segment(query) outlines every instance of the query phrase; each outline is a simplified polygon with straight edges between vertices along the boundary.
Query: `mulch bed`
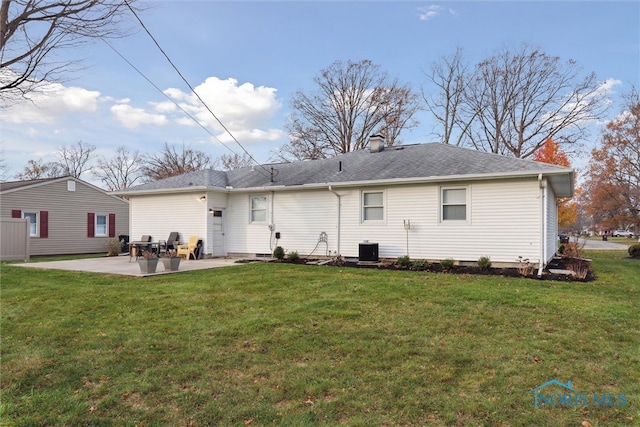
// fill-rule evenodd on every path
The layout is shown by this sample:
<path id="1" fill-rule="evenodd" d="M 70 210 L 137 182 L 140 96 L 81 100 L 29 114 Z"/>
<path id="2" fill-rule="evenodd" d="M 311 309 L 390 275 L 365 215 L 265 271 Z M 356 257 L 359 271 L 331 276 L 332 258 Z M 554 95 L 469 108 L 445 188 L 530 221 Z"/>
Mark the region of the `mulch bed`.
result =
<path id="1" fill-rule="evenodd" d="M 322 262 L 328 260 L 324 260 L 309 258 L 300 258 L 294 262 L 285 259 L 281 260 L 275 260 L 274 262 L 301 264 L 317 264 L 342 267 L 392 270 L 403 271 L 429 272 L 447 274 L 494 276 L 509 277 L 526 277 L 538 280 L 547 280 L 581 282 L 587 282 L 595 280 L 595 276 L 592 271 L 588 260 L 571 258 L 554 258 L 549 264 L 541 277 L 537 277 L 537 269 L 534 269 L 532 273 L 525 276 L 520 273 L 519 269 L 515 268 L 491 268 L 485 271 L 479 267 L 467 266 L 456 266 L 451 269 L 445 269 L 438 263 L 429 263 L 427 267 L 418 270 L 398 265 L 395 261 L 385 260 L 375 263 L 365 263 L 350 259 L 335 259 L 328 263 Z M 579 262 L 583 267 L 589 269 L 585 278 L 580 278 L 573 274 L 561 272 L 551 272 L 550 270 L 570 271 L 571 265 L 575 265 Z"/>

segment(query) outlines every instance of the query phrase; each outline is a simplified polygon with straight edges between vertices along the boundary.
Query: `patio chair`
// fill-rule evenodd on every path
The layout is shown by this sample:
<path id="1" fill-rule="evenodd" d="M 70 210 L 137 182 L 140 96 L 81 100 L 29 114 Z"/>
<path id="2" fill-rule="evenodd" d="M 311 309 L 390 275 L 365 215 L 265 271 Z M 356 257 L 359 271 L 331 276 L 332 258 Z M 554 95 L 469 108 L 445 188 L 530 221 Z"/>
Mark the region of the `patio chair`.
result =
<path id="1" fill-rule="evenodd" d="M 160 252 L 165 252 L 168 250 L 172 249 L 176 249 L 179 237 L 179 233 L 177 232 L 171 232 L 167 240 L 165 241 L 159 241 L 159 248 Z"/>
<path id="2" fill-rule="evenodd" d="M 180 245 L 177 246 L 177 255 L 180 256 L 185 255 L 185 260 L 189 260 L 190 256 L 193 255 L 193 260 L 197 259 L 195 252 L 200 239 L 197 235 L 193 235 L 189 237 L 188 244 Z"/>

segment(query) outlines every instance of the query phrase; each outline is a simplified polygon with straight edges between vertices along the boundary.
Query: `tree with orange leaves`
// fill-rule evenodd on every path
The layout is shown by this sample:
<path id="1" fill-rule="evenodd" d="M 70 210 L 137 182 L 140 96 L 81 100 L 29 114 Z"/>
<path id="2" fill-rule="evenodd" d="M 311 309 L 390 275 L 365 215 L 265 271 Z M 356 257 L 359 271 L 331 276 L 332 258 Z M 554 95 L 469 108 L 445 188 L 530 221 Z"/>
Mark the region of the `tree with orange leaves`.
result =
<path id="1" fill-rule="evenodd" d="M 640 229 L 640 96 L 634 88 L 626 97 L 627 102 L 624 111 L 615 119 L 608 123 L 602 137 L 600 147 L 593 150 L 585 187 L 586 209 L 596 223 L 611 228 L 618 228 L 629 229 L 635 225 L 637 234 Z"/>
<path id="2" fill-rule="evenodd" d="M 535 152 L 533 158 L 536 161 L 560 166 L 571 167 L 571 164 L 566 154 L 560 149 L 558 144 L 550 137 L 548 137 L 542 147 Z M 572 199 L 568 198 L 558 198 L 558 226 L 561 228 L 569 228 L 577 222 L 578 216 L 578 207 Z M 578 189 L 575 193 L 579 193 Z"/>

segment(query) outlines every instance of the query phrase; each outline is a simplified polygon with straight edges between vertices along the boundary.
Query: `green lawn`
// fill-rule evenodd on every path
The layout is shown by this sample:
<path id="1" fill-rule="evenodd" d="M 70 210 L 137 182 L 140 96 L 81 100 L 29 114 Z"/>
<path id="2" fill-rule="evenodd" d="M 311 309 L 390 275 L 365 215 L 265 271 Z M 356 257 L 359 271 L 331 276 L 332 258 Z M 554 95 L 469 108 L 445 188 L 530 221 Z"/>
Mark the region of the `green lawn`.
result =
<path id="1" fill-rule="evenodd" d="M 2 264 L 1 285 L 2 388 L 0 424 L 9 426 L 76 425 L 98 426 L 333 425 L 580 426 L 584 420 L 595 426 L 640 425 L 640 261 L 626 258 L 626 252 L 590 252 L 598 279 L 590 283 L 573 283 L 494 277 L 275 264 L 256 264 L 143 278 L 28 269 Z M 532 389 L 554 378 L 589 396 L 589 405 L 535 408 Z M 624 406 L 594 406 L 592 395 L 610 395 L 608 402 Z M 555 384 L 543 391 L 549 394 L 565 392 Z"/>

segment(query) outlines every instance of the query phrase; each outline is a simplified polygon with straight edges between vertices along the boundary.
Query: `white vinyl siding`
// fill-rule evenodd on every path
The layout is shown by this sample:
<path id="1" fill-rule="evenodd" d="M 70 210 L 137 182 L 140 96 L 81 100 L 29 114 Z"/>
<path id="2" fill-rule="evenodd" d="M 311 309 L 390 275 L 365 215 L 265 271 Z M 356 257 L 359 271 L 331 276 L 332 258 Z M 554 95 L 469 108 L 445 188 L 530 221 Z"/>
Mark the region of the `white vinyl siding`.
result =
<path id="1" fill-rule="evenodd" d="M 545 197 L 546 205 L 546 231 L 545 235 L 546 241 L 545 243 L 546 247 L 546 258 L 545 262 L 551 260 L 557 250 L 558 240 L 558 212 L 557 203 L 555 198 L 555 194 L 551 188 L 548 185 L 545 189 L 546 193 Z"/>
<path id="2" fill-rule="evenodd" d="M 363 222 L 370 221 L 384 221 L 384 191 L 376 191 L 374 192 L 362 192 L 362 218 Z"/>
<path id="3" fill-rule="evenodd" d="M 307 256 L 315 249 L 314 255 L 324 255 L 329 251 L 334 252 L 337 248 L 337 197 L 327 190 L 310 190 L 306 191 L 284 191 L 272 193 L 267 196 L 268 222 L 247 224 L 246 218 L 250 209 L 250 199 L 246 193 L 230 193 L 226 219 L 227 223 L 228 244 L 227 249 L 229 253 L 244 254 L 271 254 L 276 245 L 282 246 L 286 252 L 298 251 L 301 256 Z M 328 243 L 318 243 L 321 232 L 327 233 Z M 356 205 L 356 226 L 359 221 L 358 209 Z M 270 210 L 272 196 L 274 209 L 273 216 Z M 280 232 L 280 238 L 276 243 L 275 232 Z M 273 220 L 274 230 L 270 230 L 268 226 Z"/>
<path id="4" fill-rule="evenodd" d="M 358 187 L 333 189 L 340 197 L 327 190 L 277 191 L 267 195 L 268 223 L 246 224 L 251 208 L 249 195 L 245 193 L 229 193 L 227 252 L 244 254 L 271 253 L 277 242 L 286 252 L 298 251 L 301 256 L 307 256 L 315 249 L 314 255 L 325 255 L 327 249 L 332 256 L 338 249 L 338 211 L 340 211 L 340 254 L 347 257 L 357 257 L 360 242 L 379 243 L 379 253 L 382 258 L 396 258 L 407 253 L 413 259 L 441 260 L 447 258 L 474 263 L 482 256 L 489 256 L 493 263 L 516 263 L 519 255 L 538 263 L 542 241 L 540 226 L 540 197 L 537 179 L 490 180 L 449 186 L 434 184 L 389 186 L 384 189 L 363 190 Z M 441 221 L 441 202 L 443 189 L 465 189 L 466 221 Z M 380 193 L 384 194 L 384 221 L 371 221 L 372 226 L 363 226 L 364 194 Z M 327 233 L 328 243 L 318 242 L 322 231 Z M 407 231 L 404 227 L 404 220 L 411 220 L 411 229 Z M 272 221 L 276 227 L 273 231 L 266 225 Z M 274 236 L 278 231 L 282 237 L 276 242 Z"/>
<path id="5" fill-rule="evenodd" d="M 199 237 L 203 242 L 204 254 L 210 254 L 212 249 L 211 240 L 212 235 L 208 228 L 212 220 L 212 214 L 208 212 L 210 208 L 215 210 L 227 208 L 227 194 L 220 192 L 208 192 L 206 196 L 206 202 L 200 201 L 202 191 L 190 193 L 179 193 L 131 197 L 131 233 L 130 237 L 132 241 L 140 239 L 142 235 L 150 235 L 153 241 L 166 240 L 171 232 L 179 232 L 179 243 L 187 243 L 190 236 L 194 235 Z M 246 210 L 242 218 L 246 229 L 247 215 Z M 246 194 L 244 198 L 248 201 Z"/>

